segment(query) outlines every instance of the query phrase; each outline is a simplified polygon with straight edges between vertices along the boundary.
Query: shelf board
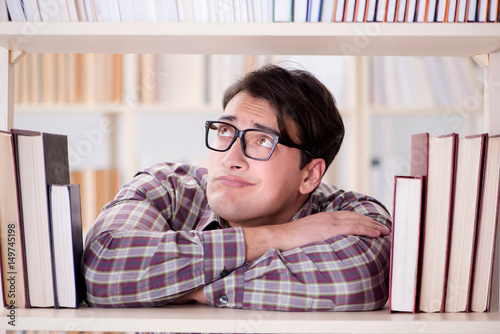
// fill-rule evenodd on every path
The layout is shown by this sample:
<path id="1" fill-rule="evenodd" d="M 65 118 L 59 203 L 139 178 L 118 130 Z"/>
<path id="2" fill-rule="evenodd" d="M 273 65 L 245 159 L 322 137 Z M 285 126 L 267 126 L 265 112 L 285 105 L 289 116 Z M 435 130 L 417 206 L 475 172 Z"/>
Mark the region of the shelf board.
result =
<path id="1" fill-rule="evenodd" d="M 155 308 L 106 309 L 84 307 L 76 310 L 72 309 L 15 309 L 16 327 L 11 327 L 8 323 L 8 310 L 4 309 L 0 329 L 72 331 L 156 331 L 167 332 L 258 333 L 409 333 L 413 332 L 424 333 L 497 333 L 500 326 L 500 312 L 482 313 L 469 313 L 415 314 L 401 313 L 389 314 L 386 309 L 370 312 L 279 312 L 224 309 L 200 305 L 183 305 Z"/>
<path id="2" fill-rule="evenodd" d="M 448 56 L 472 56 L 478 54 L 488 54 L 500 49 L 500 24 L 490 23 L 114 23 L 92 22 L 0 22 L 0 46 L 12 50 L 20 50 L 32 53 L 138 53 L 203 54 L 267 54 L 355 55 Z"/>

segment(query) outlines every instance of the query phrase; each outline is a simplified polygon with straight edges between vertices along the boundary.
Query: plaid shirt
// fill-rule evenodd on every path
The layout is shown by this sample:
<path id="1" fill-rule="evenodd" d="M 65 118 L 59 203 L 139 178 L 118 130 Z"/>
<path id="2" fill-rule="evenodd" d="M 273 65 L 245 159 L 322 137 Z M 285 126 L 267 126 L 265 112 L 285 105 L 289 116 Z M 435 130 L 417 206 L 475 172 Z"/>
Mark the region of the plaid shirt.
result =
<path id="1" fill-rule="evenodd" d="M 291 311 L 347 311 L 370 310 L 382 307 L 387 300 L 390 244 L 390 236 L 375 238 L 352 236 L 340 236 L 286 251 L 271 249 L 261 257 L 245 263 L 245 243 L 242 228 L 231 228 L 208 207 L 205 193 L 207 170 L 199 167 L 177 164 L 158 164 L 139 173 L 132 181 L 121 188 L 114 200 L 107 204 L 88 234 L 83 261 L 83 270 L 87 285 L 87 300 L 89 305 L 104 307 L 131 307 L 165 305 L 194 289 L 204 285 L 204 294 L 208 304 L 219 307 Z M 371 198 L 352 192 L 345 192 L 330 185 L 320 184 L 292 220 L 323 211 L 351 210 L 366 215 L 390 227 L 390 217 L 382 205 Z"/>

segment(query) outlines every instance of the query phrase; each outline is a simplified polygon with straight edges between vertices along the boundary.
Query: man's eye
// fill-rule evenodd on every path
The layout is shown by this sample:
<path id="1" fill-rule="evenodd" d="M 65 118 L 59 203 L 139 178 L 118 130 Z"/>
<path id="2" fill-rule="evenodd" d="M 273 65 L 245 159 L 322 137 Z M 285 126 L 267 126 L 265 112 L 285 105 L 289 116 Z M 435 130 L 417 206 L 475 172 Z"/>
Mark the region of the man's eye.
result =
<path id="1" fill-rule="evenodd" d="M 262 146 L 267 148 L 271 148 L 273 143 L 273 140 L 270 138 L 262 136 L 258 138 L 257 143 L 258 144 Z"/>
<path id="2" fill-rule="evenodd" d="M 224 126 L 220 126 L 222 127 L 219 127 L 219 136 L 230 137 L 234 136 L 233 135 L 231 132 L 230 128 Z"/>

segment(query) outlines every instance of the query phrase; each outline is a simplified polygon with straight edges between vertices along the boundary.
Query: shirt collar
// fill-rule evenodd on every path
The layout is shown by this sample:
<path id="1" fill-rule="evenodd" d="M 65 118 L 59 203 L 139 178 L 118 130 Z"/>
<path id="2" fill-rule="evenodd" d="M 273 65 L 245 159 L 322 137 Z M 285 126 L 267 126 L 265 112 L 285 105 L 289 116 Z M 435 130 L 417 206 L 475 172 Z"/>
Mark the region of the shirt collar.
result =
<path id="1" fill-rule="evenodd" d="M 227 221 L 223 219 L 212 211 L 208 209 L 201 219 L 196 229 L 201 231 L 204 230 L 208 230 L 221 229 L 229 227 Z"/>

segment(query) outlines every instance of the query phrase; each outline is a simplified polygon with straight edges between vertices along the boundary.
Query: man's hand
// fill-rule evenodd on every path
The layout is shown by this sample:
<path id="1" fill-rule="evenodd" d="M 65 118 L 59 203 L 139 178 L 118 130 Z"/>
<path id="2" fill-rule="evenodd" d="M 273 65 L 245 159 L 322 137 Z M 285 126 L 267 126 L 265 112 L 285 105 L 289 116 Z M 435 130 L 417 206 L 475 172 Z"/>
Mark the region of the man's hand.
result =
<path id="1" fill-rule="evenodd" d="M 194 303 L 198 302 L 203 304 L 207 304 L 207 302 L 204 295 L 203 288 L 204 287 L 200 287 L 179 298 L 172 303 L 173 304 L 185 304 Z"/>
<path id="2" fill-rule="evenodd" d="M 334 237 L 342 235 L 353 235 L 373 237 L 388 235 L 390 231 L 387 227 L 366 216 L 350 211 L 336 211 L 334 212 L 323 212 L 308 216 L 298 220 L 284 224 L 276 225 L 271 225 L 249 228 L 243 228 L 245 236 L 246 248 L 246 260 L 249 261 L 261 256 L 270 249 L 278 249 L 282 251 L 291 249 L 311 243 L 325 240 Z"/>

